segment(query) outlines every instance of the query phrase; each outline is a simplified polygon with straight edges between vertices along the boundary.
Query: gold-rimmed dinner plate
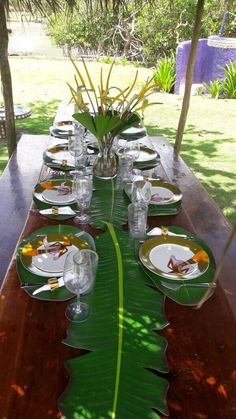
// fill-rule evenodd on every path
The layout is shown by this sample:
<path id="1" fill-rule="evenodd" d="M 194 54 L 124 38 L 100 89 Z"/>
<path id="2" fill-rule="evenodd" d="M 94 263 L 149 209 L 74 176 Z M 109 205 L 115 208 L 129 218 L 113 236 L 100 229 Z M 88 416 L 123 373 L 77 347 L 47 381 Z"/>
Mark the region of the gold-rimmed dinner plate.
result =
<path id="1" fill-rule="evenodd" d="M 148 162 L 153 160 L 157 158 L 158 156 L 158 154 L 156 150 L 150 148 L 145 146 L 141 146 L 140 148 L 140 152 L 139 157 L 135 160 L 137 163 Z"/>
<path id="2" fill-rule="evenodd" d="M 147 134 L 145 127 L 131 127 L 119 134 L 120 139 L 121 138 L 123 138 L 128 140 L 144 138 Z"/>
<path id="3" fill-rule="evenodd" d="M 73 131 L 71 132 L 74 133 L 74 128 L 73 124 L 70 124 L 66 123 L 64 124 L 55 124 L 54 123 L 53 128 L 57 130 L 66 133 L 64 132 L 68 133 L 69 131 Z"/>
<path id="4" fill-rule="evenodd" d="M 156 159 L 159 155 L 156 150 L 150 148 L 145 146 L 141 146 L 140 148 L 140 152 L 139 156 L 135 161 L 135 163 L 142 163 L 149 162 Z M 124 154 L 128 154 L 132 156 L 132 150 L 130 152 L 130 150 L 126 152 L 125 148 L 121 148 L 119 149 L 119 153 L 120 155 Z M 134 154 L 135 152 L 135 151 L 133 152 Z"/>
<path id="5" fill-rule="evenodd" d="M 75 200 L 74 194 L 70 193 L 66 195 L 63 195 L 59 193 L 58 189 L 53 189 L 51 190 L 47 189 L 42 192 L 42 198 L 46 201 L 53 204 L 61 205 L 73 203 Z"/>
<path id="6" fill-rule="evenodd" d="M 66 257 L 68 253 L 72 250 L 89 248 L 89 244 L 85 241 L 71 234 L 50 233 L 52 234 L 43 235 L 27 242 L 20 249 L 20 258 L 21 262 L 25 268 L 36 275 L 48 277 L 49 276 L 54 276 L 58 277 L 63 275 L 63 270 Z"/>
<path id="7" fill-rule="evenodd" d="M 45 156 L 51 160 L 53 163 L 53 160 L 57 160 L 58 162 L 58 164 L 63 164 L 63 160 L 67 162 L 67 165 L 69 165 L 73 166 L 74 164 L 74 160 L 68 149 L 68 145 L 67 144 L 63 144 L 61 145 L 56 145 L 45 150 Z"/>
<path id="8" fill-rule="evenodd" d="M 59 152 L 60 153 L 68 151 L 68 144 L 59 144 L 55 145 L 46 149 L 45 152 L 48 157 L 55 158 L 55 154 L 56 156 Z"/>
<path id="9" fill-rule="evenodd" d="M 192 240 L 180 237 L 164 236 L 157 236 L 149 239 L 142 244 L 139 251 L 139 257 L 144 266 L 159 276 L 175 280 L 189 280 L 200 276 L 209 268 L 209 257 L 206 252 L 201 246 Z"/>
<path id="10" fill-rule="evenodd" d="M 36 185 L 34 192 L 34 196 L 40 201 L 46 204 L 52 204 L 63 205 L 75 203 L 75 201 L 74 197 L 71 192 L 72 190 L 72 180 L 68 179 L 65 180 L 61 179 L 50 179 L 50 180 L 42 182 Z M 68 193 L 64 195 L 59 195 L 58 188 L 62 187 L 62 183 L 64 186 L 68 188 Z M 52 194 L 47 191 L 53 191 Z"/>
<path id="11" fill-rule="evenodd" d="M 174 185 L 165 182 L 157 181 L 153 180 L 155 181 L 151 181 L 152 185 L 152 195 L 151 199 L 150 204 L 157 205 L 166 205 L 175 203 L 181 200 L 182 198 L 182 194 L 180 190 Z"/>

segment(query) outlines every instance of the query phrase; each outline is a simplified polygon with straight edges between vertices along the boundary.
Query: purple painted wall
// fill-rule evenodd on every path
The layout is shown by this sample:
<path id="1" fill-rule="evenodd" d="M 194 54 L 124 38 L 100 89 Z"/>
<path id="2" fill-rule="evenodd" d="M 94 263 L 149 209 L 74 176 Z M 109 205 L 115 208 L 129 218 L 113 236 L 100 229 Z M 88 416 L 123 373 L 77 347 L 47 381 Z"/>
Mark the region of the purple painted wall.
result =
<path id="1" fill-rule="evenodd" d="M 230 61 L 236 61 L 236 38 L 221 38 L 216 36 L 206 39 L 199 39 L 193 78 L 193 84 L 199 84 L 203 82 L 209 83 L 212 80 L 219 79 L 224 77 L 224 66 Z M 179 93 L 185 82 L 185 78 L 187 66 L 191 43 L 191 41 L 184 41 L 177 47 L 176 62 L 176 74 L 175 93 Z"/>

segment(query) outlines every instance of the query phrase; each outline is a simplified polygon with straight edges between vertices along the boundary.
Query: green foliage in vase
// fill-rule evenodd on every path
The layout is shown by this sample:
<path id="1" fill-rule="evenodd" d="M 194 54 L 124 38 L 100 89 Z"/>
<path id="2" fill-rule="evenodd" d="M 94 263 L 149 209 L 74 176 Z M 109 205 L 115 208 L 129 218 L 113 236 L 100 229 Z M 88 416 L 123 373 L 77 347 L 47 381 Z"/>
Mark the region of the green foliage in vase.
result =
<path id="1" fill-rule="evenodd" d="M 103 79 L 103 69 L 100 70 L 100 83 L 96 90 L 90 74 L 84 60 L 82 59 L 83 68 L 85 72 L 84 76 L 74 60 L 70 58 L 73 65 L 76 71 L 75 80 L 75 88 L 68 84 L 78 112 L 72 116 L 86 128 L 99 140 L 109 135 L 111 140 L 120 133 L 130 127 L 138 125 L 141 121 L 141 117 L 137 112 L 141 112 L 142 117 L 145 109 L 149 106 L 154 104 L 154 102 L 149 102 L 148 96 L 155 91 L 156 86 L 151 79 L 147 80 L 142 86 L 139 92 L 134 92 L 138 76 L 137 70 L 132 85 L 122 89 L 117 86 L 110 86 L 110 80 L 114 62 L 111 65 L 106 80 Z M 87 77 L 87 85 L 84 78 Z"/>
<path id="2" fill-rule="evenodd" d="M 232 62 L 231 60 L 230 63 L 226 65 L 224 70 L 225 76 L 222 86 L 227 97 L 230 98 L 236 98 L 236 61 Z"/>
<path id="3" fill-rule="evenodd" d="M 175 72 L 175 60 L 173 55 L 169 58 L 165 56 L 164 57 L 158 60 L 156 68 L 154 72 L 154 76 L 153 77 L 154 81 L 159 89 L 165 93 L 169 93 L 171 90 L 175 82 L 176 73 Z"/>

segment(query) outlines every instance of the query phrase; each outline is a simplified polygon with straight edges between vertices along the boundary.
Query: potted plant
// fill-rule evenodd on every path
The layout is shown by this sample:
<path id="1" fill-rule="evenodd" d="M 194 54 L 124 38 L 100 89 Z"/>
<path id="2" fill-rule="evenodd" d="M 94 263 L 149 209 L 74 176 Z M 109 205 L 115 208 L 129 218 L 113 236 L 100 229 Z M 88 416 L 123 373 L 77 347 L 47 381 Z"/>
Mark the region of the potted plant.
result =
<path id="1" fill-rule="evenodd" d="M 114 62 L 111 64 L 106 81 L 103 81 L 103 73 L 101 67 L 100 78 L 100 84 L 96 90 L 86 64 L 82 58 L 83 65 L 87 79 L 87 86 L 81 72 L 72 57 L 71 61 L 76 71 L 75 80 L 75 88 L 68 84 L 75 104 L 76 113 L 72 116 L 97 138 L 99 146 L 99 153 L 94 165 L 94 175 L 103 178 L 113 178 L 117 173 L 117 159 L 114 152 L 113 144 L 115 137 L 125 130 L 131 127 L 140 124 L 145 108 L 150 105 L 147 97 L 154 92 L 156 85 L 152 83 L 152 80 L 147 80 L 138 93 L 134 93 L 134 90 L 138 75 L 138 70 L 136 73 L 132 84 L 124 89 L 117 87 L 110 87 L 109 84 Z"/>

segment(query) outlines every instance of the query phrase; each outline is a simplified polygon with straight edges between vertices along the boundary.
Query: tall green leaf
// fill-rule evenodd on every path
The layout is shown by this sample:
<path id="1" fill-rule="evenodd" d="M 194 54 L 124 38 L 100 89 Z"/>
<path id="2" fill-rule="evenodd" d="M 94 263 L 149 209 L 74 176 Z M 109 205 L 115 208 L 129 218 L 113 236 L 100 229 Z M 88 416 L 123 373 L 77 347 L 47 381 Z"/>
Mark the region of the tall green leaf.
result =
<path id="1" fill-rule="evenodd" d="M 105 180 L 94 178 L 94 183 L 95 191 L 93 192 L 93 196 L 91 205 L 90 210 L 91 224 L 95 226 L 104 228 L 104 224 L 103 221 L 110 223 L 117 227 L 123 226 L 121 225 L 126 223 L 127 219 L 128 212 L 127 205 L 129 201 L 127 197 L 122 188 L 119 188 L 118 179 Z"/>
<path id="2" fill-rule="evenodd" d="M 106 134 L 112 133 L 113 138 L 114 137 L 123 131 L 133 126 L 138 124 L 140 122 L 140 118 L 137 113 L 133 113 L 127 114 L 125 118 L 121 119 L 118 113 L 115 114 L 110 111 L 105 114 L 107 115 L 103 115 L 97 114 L 98 115 L 93 115 L 88 112 L 84 111 L 79 113 L 74 114 L 73 117 L 79 122 L 95 136 L 100 141 Z"/>
<path id="3" fill-rule="evenodd" d="M 68 361 L 67 365 L 70 372 L 70 383 L 60 403 L 60 407 L 65 418 L 116 419 L 156 418 L 160 417 L 151 409 L 155 408 L 163 414 L 168 414 L 166 403 L 167 381 L 146 368 L 151 368 L 162 373 L 168 371 L 165 356 L 166 342 L 164 338 L 156 334 L 154 330 L 161 330 L 168 324 L 164 314 L 164 307 L 165 297 L 152 289 L 145 284 L 145 276 L 134 256 L 134 250 L 126 232 L 114 230 L 113 226 L 109 224 L 107 232 L 96 238 L 96 247 L 99 254 L 99 263 L 94 294 L 85 298 L 91 309 L 91 315 L 87 321 L 79 324 L 71 323 L 68 330 L 68 335 L 64 343 L 73 347 L 89 349 L 91 352 L 82 357 Z"/>

